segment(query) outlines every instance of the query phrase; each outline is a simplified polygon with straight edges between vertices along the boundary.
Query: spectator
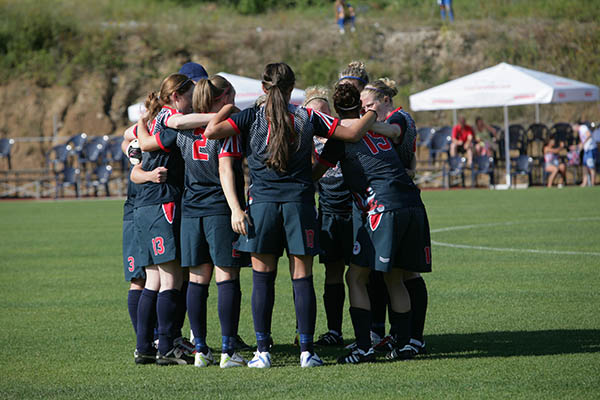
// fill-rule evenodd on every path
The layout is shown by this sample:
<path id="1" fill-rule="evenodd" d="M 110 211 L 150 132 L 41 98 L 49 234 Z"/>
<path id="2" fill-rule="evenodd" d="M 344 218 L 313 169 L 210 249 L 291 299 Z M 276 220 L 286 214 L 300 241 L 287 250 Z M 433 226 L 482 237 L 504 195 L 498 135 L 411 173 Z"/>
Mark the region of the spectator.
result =
<path id="1" fill-rule="evenodd" d="M 471 126 L 467 125 L 464 117 L 459 117 L 459 123 L 453 127 L 452 134 L 452 141 L 450 147 L 450 156 L 452 157 L 457 156 L 457 153 L 466 153 L 467 162 L 467 166 L 471 166 L 473 155 L 473 145 L 474 133 Z"/>
<path id="2" fill-rule="evenodd" d="M 340 30 L 340 34 L 345 34 L 345 25 L 350 23 L 350 28 L 351 32 L 355 32 L 355 12 L 353 7 L 348 3 L 344 0 L 336 0 L 335 5 L 335 12 L 336 20 Z"/>
<path id="3" fill-rule="evenodd" d="M 596 160 L 598 156 L 598 151 L 597 146 L 587 125 L 578 121 L 577 123 L 573 125 L 573 130 L 579 134 L 580 143 L 577 150 L 579 152 L 583 150 L 583 166 L 582 171 L 583 179 L 581 184 L 582 188 L 589 185 L 594 187 L 595 181 L 595 176 L 596 172 L 595 170 Z"/>
<path id="4" fill-rule="evenodd" d="M 442 21 L 444 21 L 446 17 L 446 11 L 448 14 L 448 18 L 450 22 L 454 22 L 454 18 L 452 4 L 452 0 L 438 0 L 437 2 L 440 8 L 440 13 Z"/>
<path id="5" fill-rule="evenodd" d="M 549 173 L 547 183 L 547 187 L 552 187 L 556 175 L 560 173 L 563 179 L 564 184 L 566 185 L 566 165 L 560 161 L 559 156 L 560 151 L 563 149 L 564 145 L 561 141 L 557 143 L 555 137 L 551 136 L 547 141 L 543 149 L 545 164 L 545 172 Z M 558 184 L 559 189 L 563 184 Z"/>
<path id="6" fill-rule="evenodd" d="M 475 134 L 476 152 L 477 155 L 492 155 L 497 147 L 498 137 L 499 133 L 497 129 L 490 125 L 485 122 L 482 117 L 478 116 L 475 121 L 475 126 L 476 130 Z M 485 134 L 487 134 L 487 138 Z"/>

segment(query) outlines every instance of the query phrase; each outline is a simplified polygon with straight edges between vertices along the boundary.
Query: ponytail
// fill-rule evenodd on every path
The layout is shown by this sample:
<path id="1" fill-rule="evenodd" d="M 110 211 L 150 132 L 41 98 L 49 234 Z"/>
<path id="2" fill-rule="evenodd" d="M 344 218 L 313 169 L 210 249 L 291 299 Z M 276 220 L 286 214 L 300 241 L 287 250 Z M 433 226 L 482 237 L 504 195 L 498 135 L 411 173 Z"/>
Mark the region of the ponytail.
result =
<path id="1" fill-rule="evenodd" d="M 160 91 L 158 95 L 154 92 L 151 92 L 148 96 L 145 102 L 145 106 L 148 111 L 148 120 L 154 119 L 163 106 L 169 103 L 170 96 L 174 93 L 183 94 L 187 92 L 194 83 L 186 75 L 178 74 L 172 74 L 165 78 L 161 84 Z"/>
<path id="2" fill-rule="evenodd" d="M 286 172 L 289 158 L 291 152 L 296 150 L 292 145 L 299 146 L 299 141 L 296 141 L 296 134 L 293 123 L 288 110 L 289 97 L 294 86 L 295 82 L 295 77 L 291 68 L 286 63 L 273 63 L 266 66 L 264 71 L 262 84 L 267 93 L 265 104 L 265 116 L 270 125 L 270 132 L 269 141 L 267 147 L 269 157 L 265 162 L 266 166 L 279 172 Z"/>
<path id="3" fill-rule="evenodd" d="M 216 102 L 222 100 L 224 97 L 229 95 L 234 89 L 230 82 L 221 76 L 217 75 L 214 75 L 208 78 L 198 81 L 194 90 L 193 99 L 193 106 L 194 112 L 201 113 L 209 113 Z"/>

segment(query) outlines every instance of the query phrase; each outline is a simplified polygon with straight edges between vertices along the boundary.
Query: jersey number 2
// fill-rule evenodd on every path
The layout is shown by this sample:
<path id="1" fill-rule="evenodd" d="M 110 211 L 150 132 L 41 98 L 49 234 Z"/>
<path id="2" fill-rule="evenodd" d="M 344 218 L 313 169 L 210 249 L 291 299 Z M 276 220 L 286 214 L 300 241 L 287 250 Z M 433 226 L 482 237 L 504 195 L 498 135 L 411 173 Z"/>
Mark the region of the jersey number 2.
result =
<path id="1" fill-rule="evenodd" d="M 200 151 L 200 149 L 204 149 L 206 146 L 207 140 L 202 133 L 200 133 L 201 137 L 201 139 L 195 140 L 193 144 L 193 160 L 208 161 L 209 159 L 209 155 Z"/>

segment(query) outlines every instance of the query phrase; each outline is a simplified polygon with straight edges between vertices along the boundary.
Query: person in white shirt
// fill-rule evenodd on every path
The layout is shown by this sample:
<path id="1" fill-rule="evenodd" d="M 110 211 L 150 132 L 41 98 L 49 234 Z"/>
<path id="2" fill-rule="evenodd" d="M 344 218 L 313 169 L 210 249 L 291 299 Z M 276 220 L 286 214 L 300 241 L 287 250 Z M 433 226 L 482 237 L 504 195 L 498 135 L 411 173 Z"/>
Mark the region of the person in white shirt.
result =
<path id="1" fill-rule="evenodd" d="M 580 141 L 578 149 L 579 151 L 583 151 L 583 179 L 581 185 L 583 187 L 588 186 L 593 186 L 595 183 L 595 177 L 596 173 L 595 166 L 598 155 L 597 143 L 595 142 L 589 129 L 584 123 L 578 122 L 573 125 L 573 130 L 578 133 Z"/>

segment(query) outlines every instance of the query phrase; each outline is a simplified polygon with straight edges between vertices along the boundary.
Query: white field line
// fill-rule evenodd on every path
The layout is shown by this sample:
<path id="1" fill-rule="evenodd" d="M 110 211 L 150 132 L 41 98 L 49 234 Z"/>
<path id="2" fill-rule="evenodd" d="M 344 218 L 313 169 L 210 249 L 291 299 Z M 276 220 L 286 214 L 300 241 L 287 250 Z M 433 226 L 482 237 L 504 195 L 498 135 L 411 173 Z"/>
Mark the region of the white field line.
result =
<path id="1" fill-rule="evenodd" d="M 436 245 L 453 248 L 503 252 L 515 252 L 541 254 L 560 255 L 581 255 L 600 256 L 600 252 L 563 251 L 557 250 L 522 249 L 512 248 L 504 248 L 455 244 L 442 242 L 431 240 L 431 243 Z M 431 233 L 436 233 L 460 230 L 464 230 L 500 226 L 506 226 L 522 224 L 556 222 L 571 221 L 569 222 L 582 221 L 596 221 L 600 220 L 600 217 L 584 217 L 568 219 L 566 218 L 556 219 L 548 219 L 532 221 L 510 222 L 494 223 L 466 225 L 442 228 L 431 230 Z"/>

